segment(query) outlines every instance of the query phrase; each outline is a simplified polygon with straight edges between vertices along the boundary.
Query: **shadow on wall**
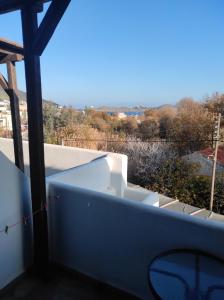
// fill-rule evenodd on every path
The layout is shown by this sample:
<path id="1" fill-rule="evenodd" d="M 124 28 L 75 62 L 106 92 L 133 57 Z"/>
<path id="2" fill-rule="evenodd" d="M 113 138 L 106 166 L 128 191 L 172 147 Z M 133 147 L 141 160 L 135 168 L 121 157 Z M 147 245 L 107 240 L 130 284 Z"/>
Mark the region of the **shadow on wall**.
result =
<path id="1" fill-rule="evenodd" d="M 45 174 L 46 176 L 50 176 L 57 173 L 62 171 L 62 169 L 50 167 L 46 167 L 45 170 Z M 25 174 L 28 176 L 30 176 L 30 169 L 29 165 L 25 165 Z"/>
<path id="2" fill-rule="evenodd" d="M 52 175 L 58 172 L 78 166 L 89 162 L 93 160 L 106 154 L 105 152 L 98 151 L 86 149 L 75 148 L 62 146 L 58 145 L 48 144 L 44 144 L 45 156 L 46 176 Z M 14 162 L 13 140 L 11 139 L 0 138 L 0 151 L 12 162 Z M 29 154 L 28 143 L 27 141 L 23 141 L 24 162 L 25 166 L 25 172 L 28 177 L 30 173 L 29 168 Z"/>
<path id="3" fill-rule="evenodd" d="M 53 175 L 60 172 L 65 171 L 64 168 L 55 168 L 47 166 L 45 168 L 45 175 L 46 177 L 49 176 Z M 70 165 L 72 166 L 70 168 L 66 169 L 66 171 L 80 166 L 80 165 L 84 166 L 82 165 L 86 165 L 90 162 L 93 162 L 98 160 L 104 157 L 106 157 L 106 155 L 104 154 L 87 162 L 82 163 L 79 165 L 75 164 L 75 166 Z M 30 168 L 28 164 L 26 164 L 25 167 L 25 174 L 28 176 L 30 176 Z"/>
<path id="4" fill-rule="evenodd" d="M 32 242 L 32 225 L 29 219 L 25 227 L 22 221 L 24 216 L 30 216 L 31 212 L 31 205 L 29 183 L 28 179 L 9 159 L 0 152 L 0 198 L 0 261 L 0 290 L 17 277 L 22 274 L 31 263 L 32 251 L 31 252 Z"/>

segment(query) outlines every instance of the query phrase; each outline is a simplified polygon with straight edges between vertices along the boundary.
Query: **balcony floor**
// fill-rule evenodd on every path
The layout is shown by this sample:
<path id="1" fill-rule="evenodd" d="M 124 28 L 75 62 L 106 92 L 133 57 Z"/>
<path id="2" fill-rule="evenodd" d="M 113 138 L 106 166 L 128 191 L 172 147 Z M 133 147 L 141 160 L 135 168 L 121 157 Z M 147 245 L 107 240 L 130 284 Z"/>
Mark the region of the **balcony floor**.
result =
<path id="1" fill-rule="evenodd" d="M 3 294 L 0 294 L 0 299 L 3 300 L 74 300 L 72 299 L 81 300 L 127 300 L 133 300 L 138 298 L 129 295 L 107 285 L 100 283 L 85 276 L 79 274 L 68 272 L 64 270 L 58 270 L 53 272 L 49 279 L 44 281 L 30 276 L 26 276 L 10 286 L 7 289 Z"/>

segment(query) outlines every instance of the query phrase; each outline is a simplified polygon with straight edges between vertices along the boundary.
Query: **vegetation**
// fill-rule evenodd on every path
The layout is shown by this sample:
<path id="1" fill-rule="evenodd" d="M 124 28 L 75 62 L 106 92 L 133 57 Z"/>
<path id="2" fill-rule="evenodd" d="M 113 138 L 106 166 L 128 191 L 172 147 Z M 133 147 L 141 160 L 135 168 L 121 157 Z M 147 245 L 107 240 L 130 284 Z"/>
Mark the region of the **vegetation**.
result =
<path id="1" fill-rule="evenodd" d="M 205 148 L 213 146 L 214 120 L 214 114 L 219 113 L 224 114 L 224 94 L 215 94 L 199 103 L 190 98 L 183 98 L 175 107 L 167 106 L 156 109 L 145 109 L 143 115 L 137 118 L 135 117 L 119 118 L 116 113 L 109 114 L 104 111 L 98 111 L 86 108 L 83 112 L 70 108 L 64 108 L 60 109 L 52 103 L 44 103 L 44 133 L 46 142 L 60 144 L 64 141 L 64 145 L 125 153 L 129 158 L 128 179 L 132 182 L 192 205 L 204 208 L 209 208 L 211 177 L 198 175 L 199 165 L 183 161 L 182 156 Z M 214 208 L 216 212 L 224 213 L 224 185 L 223 180 L 220 176 L 216 181 L 216 190 Z M 224 129 L 224 123 L 220 124 Z"/>
<path id="2" fill-rule="evenodd" d="M 131 182 L 189 204 L 203 208 L 209 208 L 211 181 L 211 176 L 202 176 L 199 171 L 200 165 L 187 162 L 182 158 L 188 154 L 213 146 L 214 126 L 214 115 L 221 113 L 224 117 L 224 94 L 215 94 L 208 97 L 201 103 L 195 101 L 191 98 L 185 98 L 179 101 L 176 106 L 167 105 L 157 108 L 150 108 L 136 107 L 135 111 L 145 112 L 138 117 L 132 116 L 121 118 L 114 107 L 113 113 L 108 114 L 103 107 L 98 111 L 87 108 L 82 112 L 71 107 L 60 107 L 49 101 L 43 101 L 44 138 L 46 143 L 61 144 L 71 146 L 123 153 L 129 156 L 128 179 Z M 214 210 L 220 213 L 224 213 L 224 177 L 220 173 L 216 180 Z M 0 128 L 0 135 L 4 137 L 12 137 L 12 132 Z M 221 122 L 221 140 L 223 140 L 224 130 L 224 118 Z"/>

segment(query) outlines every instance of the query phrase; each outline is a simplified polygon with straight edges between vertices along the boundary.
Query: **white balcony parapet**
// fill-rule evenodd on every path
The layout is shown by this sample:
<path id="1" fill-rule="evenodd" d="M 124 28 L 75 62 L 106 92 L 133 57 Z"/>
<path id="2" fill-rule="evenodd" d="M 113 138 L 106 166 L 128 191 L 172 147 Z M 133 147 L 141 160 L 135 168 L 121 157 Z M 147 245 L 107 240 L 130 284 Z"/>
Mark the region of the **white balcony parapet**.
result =
<path id="1" fill-rule="evenodd" d="M 49 242 L 52 261 L 74 270 L 79 271 L 89 276 L 135 295 L 141 299 L 152 299 L 148 285 L 147 268 L 153 259 L 164 251 L 175 249 L 194 249 L 212 254 L 224 260 L 223 250 L 224 244 L 223 237 L 224 227 L 222 222 L 218 222 L 222 216 L 212 214 L 211 222 L 195 216 L 204 212 L 203 210 L 194 216 L 188 215 L 194 209 L 177 204 L 182 208 L 182 213 L 175 211 L 169 204 L 165 209 L 156 207 L 158 201 L 157 194 L 134 185 L 127 185 L 127 157 L 119 154 L 107 154 L 99 152 L 97 154 L 100 158 L 96 160 L 96 153 L 83 149 L 85 164 L 47 177 L 49 230 Z M 28 179 L 4 155 L 0 155 L 0 169 L 1 177 L 0 188 L 1 192 L 0 229 L 0 289 L 24 272 L 30 263 L 32 236 L 32 222 L 22 225 L 23 216 L 31 215 L 29 186 Z M 77 165 L 76 150 L 81 160 L 81 150 L 51 146 L 48 155 L 48 162 L 52 167 L 53 155 L 50 161 L 50 153 L 58 154 L 57 158 L 61 165 L 56 168 L 63 168 L 64 155 L 68 154 L 70 160 Z M 163 201 L 163 205 L 173 200 L 166 197 Z M 10 228 L 6 230 L 9 224 Z"/>
<path id="2" fill-rule="evenodd" d="M 109 153 L 90 162 L 86 164 L 61 172 L 55 174 L 47 177 L 47 182 L 48 184 L 52 182 L 61 183 L 66 185 L 79 187 L 85 189 L 94 191 L 106 194 L 108 194 L 128 200 L 135 200 L 147 205 L 159 206 L 159 199 L 158 194 L 148 190 L 142 188 L 140 189 L 133 187 L 127 186 L 127 156 L 121 154 L 117 154 Z"/>

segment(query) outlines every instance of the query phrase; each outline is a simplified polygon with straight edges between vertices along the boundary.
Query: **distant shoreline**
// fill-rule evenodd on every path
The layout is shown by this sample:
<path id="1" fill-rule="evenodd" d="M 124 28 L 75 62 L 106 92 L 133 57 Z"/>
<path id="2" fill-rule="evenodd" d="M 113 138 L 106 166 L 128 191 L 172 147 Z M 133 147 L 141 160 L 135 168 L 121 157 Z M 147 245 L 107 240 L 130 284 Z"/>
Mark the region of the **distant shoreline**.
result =
<path id="1" fill-rule="evenodd" d="M 112 115 L 118 113 L 122 113 L 126 115 L 127 116 L 140 116 L 144 114 L 144 111 L 124 111 L 120 112 L 120 111 L 118 112 L 110 111 L 106 111 L 104 112 L 110 115 Z"/>

